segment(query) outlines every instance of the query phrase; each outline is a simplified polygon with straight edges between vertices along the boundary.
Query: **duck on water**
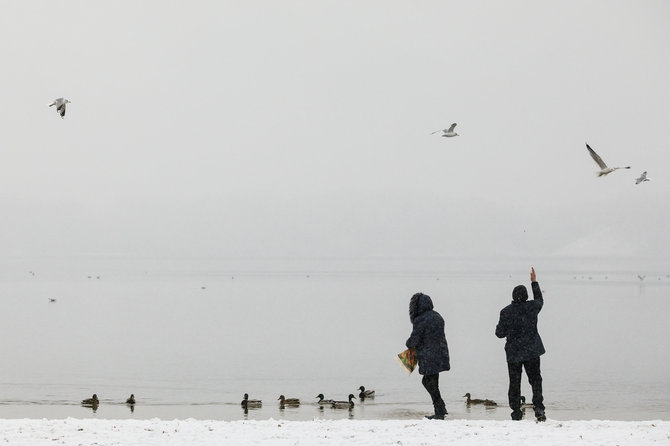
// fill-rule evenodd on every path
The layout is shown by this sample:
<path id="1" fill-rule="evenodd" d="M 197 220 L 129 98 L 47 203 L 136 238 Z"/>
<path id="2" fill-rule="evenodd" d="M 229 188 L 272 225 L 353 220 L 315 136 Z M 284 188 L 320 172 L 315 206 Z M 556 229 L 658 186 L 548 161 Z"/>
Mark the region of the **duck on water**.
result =
<path id="1" fill-rule="evenodd" d="M 473 404 L 478 405 L 483 405 L 492 407 L 497 405 L 496 401 L 485 399 L 472 399 L 470 393 L 466 393 L 463 397 L 467 398 L 466 404 L 469 405 Z"/>
<path id="2" fill-rule="evenodd" d="M 333 401 L 331 407 L 337 409 L 353 409 L 354 405 L 353 399 L 357 399 L 356 398 L 353 394 L 349 394 L 348 399 L 348 401 Z"/>
<path id="3" fill-rule="evenodd" d="M 332 405 L 335 401 L 331 399 L 325 399 L 324 395 L 321 393 L 314 398 L 319 398 L 319 400 L 316 404 L 322 407 L 326 405 L 328 405 L 332 406 Z"/>
<path id="4" fill-rule="evenodd" d="M 283 395 L 279 395 L 281 396 L 277 399 L 280 401 L 280 408 L 282 408 L 285 406 L 289 406 L 296 407 L 300 405 L 300 400 L 297 398 L 285 398 L 285 396 Z"/>
<path id="5" fill-rule="evenodd" d="M 85 399 L 81 401 L 81 405 L 88 407 L 97 407 L 99 404 L 99 400 L 97 394 L 93 394 L 91 398 Z"/>
<path id="6" fill-rule="evenodd" d="M 249 394 L 245 393 L 242 401 L 241 402 L 241 406 L 246 409 L 247 408 L 258 408 L 262 407 L 262 402 L 261 400 L 249 399 Z"/>
<path id="7" fill-rule="evenodd" d="M 375 396 L 375 390 L 366 390 L 364 386 L 361 386 L 357 389 L 360 390 L 358 397 L 362 400 L 366 398 L 374 398 Z"/>

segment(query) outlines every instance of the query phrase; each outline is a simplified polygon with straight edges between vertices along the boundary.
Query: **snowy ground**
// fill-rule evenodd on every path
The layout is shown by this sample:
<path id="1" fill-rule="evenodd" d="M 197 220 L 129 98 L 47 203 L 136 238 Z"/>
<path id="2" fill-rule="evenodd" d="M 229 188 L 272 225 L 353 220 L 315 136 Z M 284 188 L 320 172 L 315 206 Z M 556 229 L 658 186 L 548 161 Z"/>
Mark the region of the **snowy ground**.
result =
<path id="1" fill-rule="evenodd" d="M 403 420 L 365 421 L 343 420 L 285 421 L 278 420 L 246 421 L 157 420 L 112 420 L 67 418 L 59 420 L 42 419 L 0 420 L 0 443 L 14 445 L 140 445 L 144 446 L 161 445 L 248 445 L 252 444 L 275 445 L 334 445 L 345 444 L 368 445 L 508 445 L 531 444 L 535 446 L 550 445 L 670 445 L 670 421 L 623 422 L 619 421 L 549 421 L 545 423 L 484 420 L 410 421 Z"/>

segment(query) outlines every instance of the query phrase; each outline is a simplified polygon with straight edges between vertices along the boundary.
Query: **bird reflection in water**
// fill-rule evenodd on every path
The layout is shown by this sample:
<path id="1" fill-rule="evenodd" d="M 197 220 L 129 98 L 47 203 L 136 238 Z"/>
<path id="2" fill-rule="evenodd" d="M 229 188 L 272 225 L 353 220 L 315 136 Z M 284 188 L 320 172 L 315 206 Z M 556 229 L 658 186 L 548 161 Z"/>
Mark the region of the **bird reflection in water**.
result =
<path id="1" fill-rule="evenodd" d="M 126 400 L 126 404 L 129 406 L 131 413 L 134 413 L 134 410 L 136 402 L 134 394 L 131 394 L 129 398 Z"/>
<path id="2" fill-rule="evenodd" d="M 348 410 L 348 418 L 353 420 L 353 411 L 355 404 L 352 400 L 357 398 L 353 394 L 349 394 L 348 401 L 333 401 L 331 407 L 336 410 L 339 409 L 344 409 Z"/>
<path id="3" fill-rule="evenodd" d="M 97 410 L 99 406 L 98 402 L 93 404 L 82 404 L 83 407 L 90 408 L 94 414 L 97 413 Z"/>
<path id="4" fill-rule="evenodd" d="M 95 413 L 96 413 L 99 406 L 99 400 L 97 396 L 97 394 L 93 394 L 91 398 L 85 399 L 81 401 L 81 405 L 84 407 L 91 408 L 94 414 Z"/>
<path id="5" fill-rule="evenodd" d="M 325 399 L 324 395 L 321 393 L 314 398 L 319 398 L 319 401 L 316 403 L 319 408 L 319 409 L 322 413 L 324 408 L 326 406 L 331 406 L 334 402 L 334 400 L 330 399 Z"/>
<path id="6" fill-rule="evenodd" d="M 248 415 L 248 410 L 251 409 L 260 409 L 262 406 L 262 401 L 260 400 L 249 399 L 249 397 L 247 393 L 245 393 L 243 399 L 241 403 L 245 417 Z"/>

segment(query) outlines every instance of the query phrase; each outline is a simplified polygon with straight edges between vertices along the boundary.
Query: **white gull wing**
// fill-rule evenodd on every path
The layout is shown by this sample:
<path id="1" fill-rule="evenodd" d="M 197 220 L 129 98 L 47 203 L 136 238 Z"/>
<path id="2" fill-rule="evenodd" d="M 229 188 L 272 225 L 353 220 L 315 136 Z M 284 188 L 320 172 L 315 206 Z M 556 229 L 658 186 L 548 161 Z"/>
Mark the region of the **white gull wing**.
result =
<path id="1" fill-rule="evenodd" d="M 447 133 L 452 133 L 457 125 L 457 123 L 452 123 L 452 124 L 446 132 Z"/>
<path id="2" fill-rule="evenodd" d="M 64 98 L 61 97 L 54 100 L 49 106 L 50 107 L 56 105 L 58 109 L 63 102 L 64 102 Z"/>
<path id="3" fill-rule="evenodd" d="M 651 180 L 647 178 L 647 171 L 644 171 L 640 176 L 640 177 L 636 179 L 636 183 L 634 184 L 638 184 L 645 181 L 647 181 Z"/>
<path id="4" fill-rule="evenodd" d="M 61 118 L 64 118 L 66 111 L 66 104 L 70 103 L 70 101 L 69 100 L 62 97 L 56 99 L 48 106 L 50 107 L 55 105 L 57 107 L 57 111 Z"/>
<path id="5" fill-rule="evenodd" d="M 604 162 L 594 150 L 586 143 L 586 146 L 591 156 L 601 169 L 607 169 L 607 165 Z"/>

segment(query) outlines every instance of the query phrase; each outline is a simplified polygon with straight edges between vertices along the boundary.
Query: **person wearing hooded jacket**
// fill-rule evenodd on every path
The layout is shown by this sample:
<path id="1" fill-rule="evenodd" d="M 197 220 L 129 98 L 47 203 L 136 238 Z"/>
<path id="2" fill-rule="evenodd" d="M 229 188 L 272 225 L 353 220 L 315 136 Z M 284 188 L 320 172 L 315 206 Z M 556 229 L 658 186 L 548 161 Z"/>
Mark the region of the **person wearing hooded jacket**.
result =
<path id="1" fill-rule="evenodd" d="M 426 418 L 443 420 L 447 413 L 446 407 L 439 390 L 439 372 L 450 370 L 450 360 L 448 346 L 445 334 L 445 322 L 439 313 L 435 311 L 430 297 L 422 293 L 417 293 L 412 296 L 409 306 L 409 314 L 413 329 L 410 337 L 406 342 L 407 347 L 415 350 L 419 368 L 418 374 L 423 375 L 422 383 L 430 395 L 433 403 L 435 414 Z"/>
<path id="2" fill-rule="evenodd" d="M 513 302 L 500 311 L 500 318 L 495 333 L 498 338 L 506 338 L 505 350 L 508 365 L 509 383 L 508 397 L 509 405 L 512 410 L 511 416 L 513 420 L 520 420 L 523 415 L 521 408 L 521 384 L 522 366 L 525 370 L 533 393 L 533 404 L 536 417 L 538 421 L 546 421 L 542 390 L 542 379 L 540 367 L 540 356 L 546 352 L 537 329 L 538 315 L 543 306 L 543 296 L 536 278 L 535 271 L 532 267 L 530 276 L 533 295 L 533 300 L 529 302 L 527 288 L 523 285 L 516 286 L 512 292 Z"/>

